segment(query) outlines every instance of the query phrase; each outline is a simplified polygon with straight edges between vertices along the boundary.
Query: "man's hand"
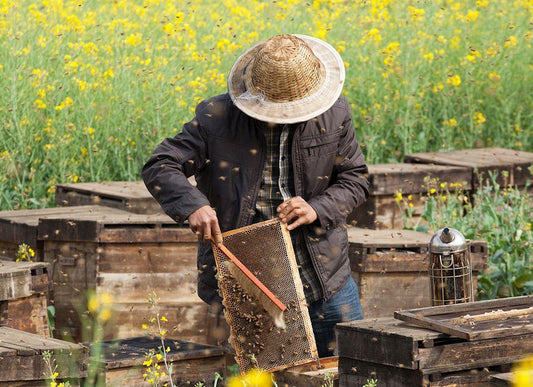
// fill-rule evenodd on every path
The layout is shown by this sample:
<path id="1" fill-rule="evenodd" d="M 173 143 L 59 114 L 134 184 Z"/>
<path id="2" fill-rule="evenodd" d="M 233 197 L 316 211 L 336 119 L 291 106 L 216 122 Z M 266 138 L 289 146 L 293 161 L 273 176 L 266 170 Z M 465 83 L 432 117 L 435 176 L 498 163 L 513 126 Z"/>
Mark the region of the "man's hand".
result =
<path id="1" fill-rule="evenodd" d="M 317 215 L 315 211 L 304 199 L 299 196 L 296 196 L 284 202 L 278 206 L 277 211 L 279 217 L 284 224 L 294 220 L 294 221 L 287 226 L 288 230 L 292 230 L 302 225 L 311 224 L 317 219 Z"/>
<path id="2" fill-rule="evenodd" d="M 213 237 L 217 244 L 222 244 L 223 242 L 222 234 L 219 225 L 215 210 L 209 206 L 206 205 L 191 213 L 188 218 L 190 229 L 197 235 L 199 240 L 202 239 L 207 242 Z"/>

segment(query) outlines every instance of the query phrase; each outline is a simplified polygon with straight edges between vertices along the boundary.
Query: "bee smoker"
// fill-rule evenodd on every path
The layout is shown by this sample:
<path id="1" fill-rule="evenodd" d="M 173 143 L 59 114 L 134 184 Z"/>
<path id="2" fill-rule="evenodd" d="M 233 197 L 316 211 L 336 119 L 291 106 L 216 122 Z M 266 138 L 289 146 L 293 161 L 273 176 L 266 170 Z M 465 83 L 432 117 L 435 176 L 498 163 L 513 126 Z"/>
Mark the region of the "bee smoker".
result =
<path id="1" fill-rule="evenodd" d="M 429 243 L 429 266 L 430 284 L 432 305 L 435 306 L 469 302 L 473 301 L 473 293 L 472 270 L 470 253 L 467 242 L 463 235 L 458 231 L 452 228 L 443 228 L 436 233 L 431 239 Z"/>

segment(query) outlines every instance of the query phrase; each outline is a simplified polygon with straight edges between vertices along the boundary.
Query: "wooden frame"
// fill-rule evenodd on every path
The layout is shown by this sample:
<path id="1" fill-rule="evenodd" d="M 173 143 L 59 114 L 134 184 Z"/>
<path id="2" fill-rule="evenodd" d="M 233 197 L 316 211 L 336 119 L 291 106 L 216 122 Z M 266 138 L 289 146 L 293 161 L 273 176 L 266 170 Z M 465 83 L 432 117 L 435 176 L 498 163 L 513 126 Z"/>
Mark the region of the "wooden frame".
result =
<path id="1" fill-rule="evenodd" d="M 395 312 L 393 317 L 425 328 L 434 330 L 471 341 L 476 340 L 524 334 L 533 333 L 533 296 L 524 296 L 500 299 L 424 308 Z"/>

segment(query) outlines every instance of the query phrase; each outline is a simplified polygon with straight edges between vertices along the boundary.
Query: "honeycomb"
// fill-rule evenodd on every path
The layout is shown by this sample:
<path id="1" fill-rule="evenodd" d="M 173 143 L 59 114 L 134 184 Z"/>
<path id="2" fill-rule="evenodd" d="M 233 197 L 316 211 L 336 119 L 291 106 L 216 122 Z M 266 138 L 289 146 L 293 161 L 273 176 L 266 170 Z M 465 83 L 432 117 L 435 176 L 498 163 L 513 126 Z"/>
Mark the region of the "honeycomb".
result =
<path id="1" fill-rule="evenodd" d="M 311 323 L 289 233 L 285 225 L 277 220 L 271 220 L 223 233 L 224 245 L 232 253 L 278 298 L 288 307 L 284 313 L 286 329 L 280 329 L 275 326 L 273 320 L 260 303 L 233 278 L 224 263 L 230 259 L 219 249 L 213 245 L 218 272 L 217 276 L 225 310 L 225 315 L 230 327 L 230 341 L 236 352 L 236 360 L 242 373 L 256 366 L 271 371 L 283 369 L 318 359 L 317 351 Z"/>

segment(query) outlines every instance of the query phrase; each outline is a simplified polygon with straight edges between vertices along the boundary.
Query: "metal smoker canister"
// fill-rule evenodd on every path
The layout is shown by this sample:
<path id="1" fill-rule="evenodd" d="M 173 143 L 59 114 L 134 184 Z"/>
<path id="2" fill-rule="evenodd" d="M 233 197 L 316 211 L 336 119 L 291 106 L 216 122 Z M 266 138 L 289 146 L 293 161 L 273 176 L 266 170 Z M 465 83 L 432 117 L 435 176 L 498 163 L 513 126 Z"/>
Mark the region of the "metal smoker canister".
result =
<path id="1" fill-rule="evenodd" d="M 473 301 L 473 293 L 472 270 L 470 254 L 467 242 L 463 235 L 458 231 L 452 228 L 443 228 L 436 233 L 431 239 L 429 243 L 429 270 L 432 306 L 435 306 L 469 302 Z"/>

